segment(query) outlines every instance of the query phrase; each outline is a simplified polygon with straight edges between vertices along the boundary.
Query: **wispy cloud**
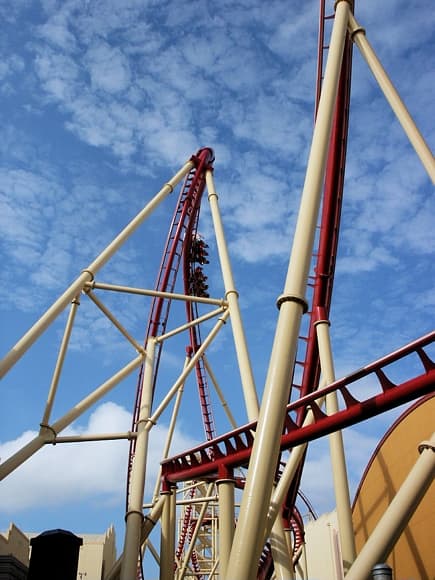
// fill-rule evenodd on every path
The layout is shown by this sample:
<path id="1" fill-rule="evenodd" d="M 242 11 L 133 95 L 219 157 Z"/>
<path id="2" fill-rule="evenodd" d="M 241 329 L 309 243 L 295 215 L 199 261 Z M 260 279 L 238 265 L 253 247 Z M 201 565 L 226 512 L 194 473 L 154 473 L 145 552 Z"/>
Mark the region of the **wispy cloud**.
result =
<path id="1" fill-rule="evenodd" d="M 315 2 L 295 11 L 281 0 L 265 3 L 192 1 L 188 3 L 133 0 L 70 1 L 42 0 L 37 12 L 30 2 L 22 0 L 0 7 L 4 31 L 0 64 L 2 137 L 0 145 L 1 309 L 11 318 L 39 314 L 121 229 L 191 154 L 204 144 L 214 147 L 216 156 L 215 178 L 254 364 L 261 392 L 277 313 L 275 299 L 281 293 L 302 186 L 312 130 L 318 14 Z M 354 49 L 354 70 L 345 192 L 331 326 L 338 375 L 344 374 L 426 332 L 433 320 L 434 232 L 432 221 L 435 207 L 430 183 L 364 62 Z M 429 55 L 434 53 L 434 11 L 414 1 L 369 1 L 357 5 L 357 16 L 430 145 L 435 143 L 435 123 L 432 109 L 434 74 Z M 123 444 L 114 444 L 115 451 L 103 451 L 105 483 L 96 472 L 89 445 L 80 463 L 75 447 L 42 450 L 40 457 L 17 472 L 16 485 L 27 494 L 28 486 L 24 479 L 46 469 L 69 495 L 72 488 L 52 462 L 55 455 L 61 469 L 69 461 L 77 471 L 72 479 L 82 495 L 90 497 L 99 486 L 112 498 L 120 487 L 115 458 L 126 458 Z M 173 210 L 173 198 L 101 273 L 105 281 L 153 286 Z M 98 353 L 100 363 L 119 354 L 119 344 L 95 309 L 82 307 L 73 340 L 74 355 Z M 117 305 L 107 298 L 126 325 L 142 338 L 148 310 L 131 298 Z M 348 449 L 353 483 L 378 435 L 358 430 Z M 325 446 L 306 465 L 311 494 L 326 508 L 318 474 L 328 471 Z M 210 218 L 204 199 L 200 229 L 210 240 L 211 263 L 207 268 L 210 284 L 222 290 Z M 73 431 L 90 430 L 100 414 L 120 427 L 128 413 L 119 407 L 99 407 L 88 424 Z M 42 485 L 34 490 L 39 502 L 49 501 Z M 82 481 L 85 467 L 96 483 Z M 2 338 L 6 351 L 9 330 L 2 327 Z M 215 348 L 222 364 L 222 342 Z M 236 381 L 228 375 L 225 389 Z M 190 444 L 180 436 L 180 447 Z"/>

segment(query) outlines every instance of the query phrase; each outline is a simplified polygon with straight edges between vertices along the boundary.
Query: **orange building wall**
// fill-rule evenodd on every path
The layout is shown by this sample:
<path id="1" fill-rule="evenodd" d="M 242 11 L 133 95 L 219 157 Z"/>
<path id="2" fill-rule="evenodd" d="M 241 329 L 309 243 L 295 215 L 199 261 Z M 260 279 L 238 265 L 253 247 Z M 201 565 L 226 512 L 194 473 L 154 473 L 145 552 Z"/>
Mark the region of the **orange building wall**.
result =
<path id="1" fill-rule="evenodd" d="M 363 478 L 355 499 L 353 510 L 353 522 L 358 554 L 366 540 L 418 458 L 418 445 L 421 441 L 429 439 L 435 429 L 435 394 L 423 401 L 419 402 L 403 415 L 387 434 L 376 451 Z M 435 483 L 432 484 L 397 543 L 387 562 L 393 568 L 395 580 L 435 580 Z"/>

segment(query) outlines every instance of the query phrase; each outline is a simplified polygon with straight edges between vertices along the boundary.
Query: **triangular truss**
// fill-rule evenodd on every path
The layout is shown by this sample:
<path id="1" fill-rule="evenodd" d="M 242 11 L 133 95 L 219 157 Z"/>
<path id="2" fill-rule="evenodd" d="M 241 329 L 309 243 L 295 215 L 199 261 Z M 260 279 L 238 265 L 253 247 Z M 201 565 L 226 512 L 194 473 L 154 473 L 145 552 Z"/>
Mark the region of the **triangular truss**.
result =
<path id="1" fill-rule="evenodd" d="M 356 22 L 349 0 L 337 0 L 325 71 L 320 64 L 316 122 L 286 282 L 278 302 L 279 314 L 261 408 L 258 403 L 213 177 L 213 150 L 203 148 L 181 168 L 93 262 L 81 274 L 0 362 L 0 376 L 4 376 L 68 307 L 68 315 L 38 435 L 14 455 L 0 464 L 0 480 L 7 476 L 46 444 L 90 440 L 127 439 L 131 441 L 124 553 L 108 577 L 129 580 L 142 576 L 137 564 L 146 545 L 159 562 L 162 579 L 177 577 L 242 579 L 269 577 L 272 560 L 277 577 L 293 577 L 302 539 L 295 503 L 307 442 L 331 433 L 334 450 L 333 468 L 341 474 L 334 485 L 344 491 L 337 498 L 344 574 L 348 580 L 367 574 L 373 564 L 373 552 L 356 558 L 340 429 L 363 420 L 434 390 L 435 367 L 426 350 L 435 340 L 434 332 L 336 382 L 329 339 L 329 312 L 340 218 L 346 147 L 352 41 L 358 46 L 431 178 L 435 182 L 435 160 L 364 35 L 364 29 Z M 84 296 L 91 300 L 135 351 L 130 361 L 53 422 L 51 415 L 80 302 Z M 98 280 L 100 270 L 181 182 L 181 191 L 154 289 L 125 287 Z M 216 437 L 207 390 L 207 380 L 213 384 L 225 408 L 225 398 L 205 353 L 227 321 L 231 322 L 248 424 L 238 428 L 229 412 L 233 431 Z M 61 436 L 62 431 L 120 383 L 139 370 L 139 379 L 131 432 L 89 436 Z M 196 374 L 207 442 L 176 457 L 167 458 L 183 387 L 188 375 Z M 203 189 L 207 189 L 225 291 L 223 297 L 210 297 L 200 265 L 205 260 L 197 227 Z M 166 409 L 173 404 L 174 408 L 162 465 L 163 486 L 156 485 L 155 498 L 145 518 L 143 508 L 149 432 Z M 152 301 L 145 344 L 140 344 L 104 300 L 106 292 L 143 296 Z M 161 345 L 185 332 L 191 345 L 178 377 L 159 400 L 155 390 Z M 421 369 L 398 385 L 388 378 L 388 365 L 410 355 L 417 355 Z M 363 401 L 352 394 L 352 384 L 370 375 L 377 386 L 377 394 Z M 176 302 L 185 304 L 186 322 L 167 328 L 169 306 Z M 310 275 L 316 230 L 322 206 L 319 259 L 314 274 Z M 159 518 L 163 526 L 159 553 L 152 545 L 148 536 Z M 310 320 L 303 353 L 299 347 L 302 316 L 308 312 Z M 282 507 L 293 535 L 293 548 L 289 543 L 280 514 Z M 179 267 L 183 270 L 184 292 L 176 292 L 175 283 Z M 176 505 L 182 506 L 178 544 L 175 537 Z M 280 465 L 280 452 L 285 449 L 293 450 L 287 465 Z M 235 510 L 235 487 L 243 489 L 240 509 Z M 302 366 L 301 383 L 296 383 L 295 362 Z M 184 481 L 181 500 L 176 500 L 176 485 Z M 234 469 L 247 468 L 247 477 L 236 477 Z M 323 34 L 320 53 L 323 59 Z M 311 281 L 314 289 L 306 291 Z"/>

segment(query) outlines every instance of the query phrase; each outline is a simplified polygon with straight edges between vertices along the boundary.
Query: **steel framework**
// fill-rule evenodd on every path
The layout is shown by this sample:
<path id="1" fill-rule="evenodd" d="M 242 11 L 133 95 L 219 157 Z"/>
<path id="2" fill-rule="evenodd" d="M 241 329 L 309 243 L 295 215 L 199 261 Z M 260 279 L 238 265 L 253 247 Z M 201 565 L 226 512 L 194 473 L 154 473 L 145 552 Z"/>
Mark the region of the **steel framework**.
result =
<path id="1" fill-rule="evenodd" d="M 69 312 L 38 435 L 13 456 L 0 464 L 0 480 L 8 475 L 46 444 L 126 438 L 130 441 L 127 481 L 126 527 L 123 553 L 107 578 L 129 580 L 142 577 L 141 563 L 146 549 L 158 560 L 161 580 L 173 578 L 214 578 L 248 580 L 255 578 L 295 578 L 295 567 L 303 547 L 303 521 L 296 505 L 308 442 L 329 434 L 344 573 L 347 579 L 362 578 L 374 556 L 369 546 L 356 558 L 341 430 L 434 391 L 435 367 L 427 348 L 435 342 L 435 331 L 341 379 L 335 379 L 329 336 L 329 316 L 340 225 L 345 163 L 353 41 L 362 53 L 433 182 L 435 178 L 434 159 L 353 15 L 353 2 L 337 0 L 334 15 L 325 15 L 325 0 L 320 1 L 319 55 L 315 126 L 286 282 L 277 302 L 279 313 L 263 398 L 259 405 L 213 177 L 214 153 L 209 147 L 198 151 L 82 273 L 0 362 L 0 377 L 6 374 L 68 305 Z M 50 419 L 72 332 L 82 295 L 89 298 L 137 352 L 132 360 L 55 421 Z M 154 289 L 135 288 L 98 282 L 98 271 L 181 182 L 181 188 Z M 131 431 L 90 437 L 61 437 L 60 432 L 135 371 L 139 370 Z M 207 350 L 229 319 L 231 325 L 248 423 L 237 427 L 207 356 Z M 172 458 L 168 456 L 185 383 L 188 377 L 195 374 L 206 442 Z M 151 300 L 144 344 L 140 344 L 100 298 L 105 292 L 138 295 Z M 207 190 L 225 292 L 223 298 L 210 297 L 203 266 L 208 262 L 205 242 L 197 232 L 202 195 Z M 150 430 L 173 403 L 171 424 L 152 503 L 144 510 L 144 491 Z M 173 337 L 188 335 L 185 363 L 173 385 L 162 394 L 156 386 L 163 345 Z M 434 470 L 433 441 L 422 447 L 422 456 L 405 492 L 417 499 L 427 488 Z M 413 355 L 421 365 L 407 380 L 396 384 L 388 377 L 388 365 Z M 232 430 L 217 437 L 209 390 L 212 385 L 226 410 Z M 417 502 L 410 501 L 403 507 L 376 534 L 397 535 Z M 369 377 L 378 393 L 364 399 L 352 393 L 353 385 Z M 185 304 L 185 321 L 168 329 L 173 303 Z M 156 550 L 149 537 L 157 521 L 161 524 L 160 548 Z M 325 21 L 333 21 L 330 43 L 325 48 Z M 305 313 L 309 318 L 307 336 L 301 336 L 301 320 Z M 182 268 L 183 292 L 176 292 L 177 274 Z M 317 224 L 321 226 L 315 261 L 313 257 Z M 289 461 L 283 462 L 281 452 L 291 450 Z M 301 366 L 301 381 L 297 381 L 296 365 Z"/>

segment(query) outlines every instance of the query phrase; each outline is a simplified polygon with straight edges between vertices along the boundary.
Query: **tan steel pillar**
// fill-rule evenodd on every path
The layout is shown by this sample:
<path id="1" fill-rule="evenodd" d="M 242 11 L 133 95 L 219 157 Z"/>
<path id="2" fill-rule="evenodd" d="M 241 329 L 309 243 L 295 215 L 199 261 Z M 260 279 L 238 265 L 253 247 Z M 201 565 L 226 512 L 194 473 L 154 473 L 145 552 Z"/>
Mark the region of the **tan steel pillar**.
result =
<path id="1" fill-rule="evenodd" d="M 219 514 L 219 572 L 222 579 L 225 575 L 231 548 L 234 534 L 235 520 L 235 501 L 234 497 L 235 483 L 234 479 L 227 478 L 218 480 L 216 482 L 218 488 Z"/>
<path id="2" fill-rule="evenodd" d="M 242 322 L 238 299 L 238 293 L 235 286 L 223 226 L 218 204 L 218 196 L 215 189 L 212 172 L 207 169 L 206 176 L 206 183 L 209 194 L 208 196 L 215 233 L 216 240 L 225 289 L 225 296 L 229 306 L 231 323 L 234 337 L 236 353 L 241 376 L 241 380 L 249 422 L 257 419 L 259 406 L 248 349 Z"/>
<path id="3" fill-rule="evenodd" d="M 128 507 L 126 515 L 126 527 L 124 545 L 124 557 L 121 570 L 121 580 L 131 580 L 136 578 L 142 525 L 144 517 L 142 507 L 143 503 L 149 431 L 146 427 L 151 413 L 153 381 L 153 375 L 156 339 L 151 338 L 147 340 L 141 404 L 137 426 L 137 434 L 135 455 L 131 469 L 130 485 Z"/>
<path id="4" fill-rule="evenodd" d="M 307 570 L 308 566 L 307 561 L 306 544 L 304 543 L 301 547 L 302 551 L 301 556 L 299 560 L 299 564 L 301 569 L 301 580 L 308 580 L 308 574 Z"/>
<path id="5" fill-rule="evenodd" d="M 235 429 L 237 428 L 237 424 L 234 418 L 217 380 L 212 368 L 211 367 L 206 356 L 203 357 L 203 362 L 209 376 L 221 403 L 223 409 L 225 413 L 232 428 Z"/>
<path id="6" fill-rule="evenodd" d="M 180 386 L 184 383 L 190 372 L 194 369 L 197 362 L 198 361 L 214 339 L 219 331 L 226 322 L 229 315 L 229 309 L 223 313 L 209 333 L 202 342 L 198 349 L 184 368 L 182 372 L 174 384 L 169 390 L 155 410 L 150 420 L 151 424 L 156 423 L 170 402 L 177 392 Z"/>
<path id="7" fill-rule="evenodd" d="M 435 474 L 435 432 L 430 441 L 421 443 L 419 447 L 420 456 L 378 523 L 346 576 L 344 580 L 358 580 L 369 578 L 371 570 L 377 563 L 384 562 L 387 558 L 429 487 L 433 482 Z"/>
<path id="8" fill-rule="evenodd" d="M 343 440 L 341 431 L 337 431 L 329 435 L 329 439 L 332 469 L 338 521 L 339 532 L 344 572 L 348 571 L 356 556 L 355 540 L 354 535 L 349 487 L 348 482 Z M 317 320 L 316 328 L 322 376 L 327 385 L 335 381 L 335 375 L 329 331 L 329 320 Z M 326 396 L 326 410 L 329 415 L 336 413 L 338 409 L 337 393 L 333 392 Z"/>
<path id="9" fill-rule="evenodd" d="M 349 20 L 349 30 L 353 40 L 358 47 L 377 81 L 391 107 L 396 115 L 410 141 L 433 183 L 435 183 L 435 160 L 430 149 L 416 126 L 414 121 L 396 90 L 366 37 L 364 28 L 359 25 L 351 13 Z"/>
<path id="10" fill-rule="evenodd" d="M 170 507 L 170 528 L 173 532 L 171 536 L 171 542 L 172 564 L 172 573 L 174 573 L 175 554 L 176 548 L 176 539 L 177 517 L 177 490 L 176 486 L 171 486 Z"/>
<path id="11" fill-rule="evenodd" d="M 67 321 L 57 360 L 50 387 L 45 409 L 41 423 L 42 426 L 47 426 L 49 423 L 51 413 L 55 398 L 60 377 L 69 343 L 74 322 L 78 307 L 81 304 L 78 296 L 73 299 Z"/>
<path id="12" fill-rule="evenodd" d="M 290 379 L 296 354 L 301 317 L 306 307 L 305 293 L 312 252 L 324 177 L 326 160 L 348 19 L 349 5 L 347 1 L 341 0 L 337 5 L 323 87 L 315 127 L 290 262 L 283 295 L 278 300 L 280 311 L 269 366 L 256 434 L 232 549 L 229 562 L 226 580 L 248 580 L 254 577 L 263 543 L 263 535 L 259 530 L 264 530 L 278 456 L 286 403 L 289 399 Z"/>
<path id="13" fill-rule="evenodd" d="M 275 520 L 272 530 L 270 538 L 276 580 L 294 580 L 295 578 L 291 552 L 290 553 L 285 531 L 283 525 L 282 519 L 279 515 Z"/>
<path id="14" fill-rule="evenodd" d="M 161 521 L 161 532 L 160 555 L 160 580 L 173 580 L 174 576 L 175 546 L 175 520 L 173 517 L 173 498 L 175 495 L 172 491 L 162 492 L 165 497 Z"/>
<path id="15" fill-rule="evenodd" d="M 149 513 L 145 516 L 144 521 L 142 526 L 141 537 L 141 544 L 144 544 L 155 525 L 160 518 L 162 513 L 165 497 L 161 495 L 158 500 Z M 108 576 L 107 576 L 106 580 L 118 580 L 120 576 L 121 568 L 123 559 L 123 555 L 122 553 L 110 571 Z"/>
<path id="16" fill-rule="evenodd" d="M 174 406 L 172 413 L 165 444 L 162 454 L 161 461 L 167 458 L 168 456 L 177 420 L 182 398 L 184 391 L 184 383 L 181 383 L 178 389 Z M 160 464 L 153 495 L 153 498 L 157 498 L 161 484 L 161 477 L 162 469 Z M 185 357 L 184 369 L 186 368 L 189 361 L 189 357 Z"/>
<path id="17" fill-rule="evenodd" d="M 24 354 L 37 339 L 48 327 L 83 288 L 87 282 L 92 281 L 95 275 L 101 268 L 116 252 L 161 202 L 168 196 L 183 177 L 194 167 L 194 163 L 190 160 L 163 187 L 155 196 L 102 252 L 80 275 L 61 296 L 29 330 L 0 362 L 0 379 L 4 376 L 10 369 Z"/>
<path id="18" fill-rule="evenodd" d="M 268 512 L 265 533 L 265 539 L 270 533 L 274 522 L 277 517 L 280 517 L 279 513 L 294 477 L 297 469 L 303 457 L 308 444 L 304 443 L 292 448 L 291 453 L 273 493 Z M 309 410 L 303 422 L 304 427 L 313 423 L 314 419 L 312 411 Z M 319 398 L 316 403 L 321 407 L 325 398 Z M 324 387 L 323 380 L 321 386 Z"/>
<path id="19" fill-rule="evenodd" d="M 143 354 L 134 359 L 118 372 L 77 404 L 61 418 L 49 426 L 41 426 L 40 434 L 31 441 L 25 445 L 13 455 L 0 464 L 0 481 L 12 472 L 46 444 L 54 441 L 56 435 L 80 416 L 105 395 L 111 391 L 115 386 L 140 366 L 143 360 Z"/>

